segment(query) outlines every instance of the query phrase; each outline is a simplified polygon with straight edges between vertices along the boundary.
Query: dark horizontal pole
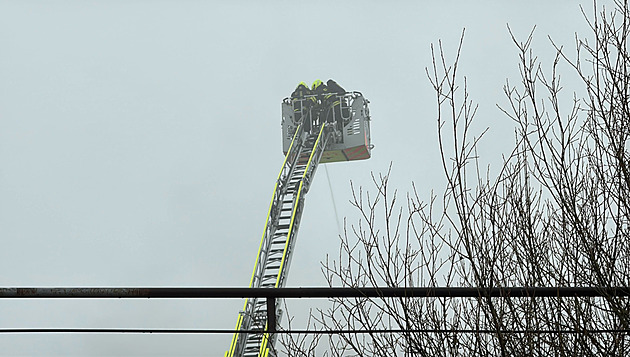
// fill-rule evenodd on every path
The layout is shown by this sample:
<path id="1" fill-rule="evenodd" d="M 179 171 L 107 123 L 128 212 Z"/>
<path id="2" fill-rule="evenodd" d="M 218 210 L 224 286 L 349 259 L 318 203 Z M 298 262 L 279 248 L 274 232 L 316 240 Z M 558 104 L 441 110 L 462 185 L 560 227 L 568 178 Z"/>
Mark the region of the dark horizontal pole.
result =
<path id="1" fill-rule="evenodd" d="M 53 288 L 23 287 L 21 288 L 0 288 L 0 298 L 248 298 L 252 297 L 259 298 L 354 298 L 367 297 L 371 298 L 386 297 L 485 297 L 566 297 L 579 296 L 583 297 L 622 296 L 630 296 L 630 287 L 513 287 L 489 288 L 450 287 L 378 288 L 371 287 L 365 288 L 312 287 L 292 288 L 250 288 L 216 287 L 209 288 L 199 287 L 124 287 L 120 288 L 108 287 L 75 287 Z"/>

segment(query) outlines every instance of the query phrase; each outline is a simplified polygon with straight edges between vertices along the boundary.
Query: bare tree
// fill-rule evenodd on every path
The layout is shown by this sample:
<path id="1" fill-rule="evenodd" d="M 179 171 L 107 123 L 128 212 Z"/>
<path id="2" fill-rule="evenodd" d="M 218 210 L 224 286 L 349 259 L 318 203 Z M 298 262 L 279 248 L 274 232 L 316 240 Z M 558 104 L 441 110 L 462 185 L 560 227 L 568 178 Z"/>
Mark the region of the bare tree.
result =
<path id="1" fill-rule="evenodd" d="M 532 34 L 523 42 L 512 37 L 518 51 L 521 80 L 516 86 L 509 83 L 504 87 L 508 105 L 499 108 L 515 122 L 515 146 L 505 157 L 499 173 L 492 175 L 483 170 L 476 150 L 485 131 L 475 136 L 470 130 L 478 107 L 469 97 L 465 78 L 459 78 L 458 65 L 463 35 L 453 64 L 448 64 L 441 42 L 433 51 L 433 65 L 426 72 L 436 92 L 438 135 L 447 190 L 423 202 L 414 187 L 401 204 L 397 192 L 391 192 L 388 182 L 391 172 L 373 176 L 373 189 L 353 188 L 353 203 L 362 217 L 343 234 L 339 255 L 322 265 L 330 286 L 359 287 L 463 286 L 468 287 L 543 286 L 586 286 L 605 287 L 630 286 L 630 60 L 628 46 L 630 15 L 627 2 L 618 1 L 611 12 L 597 10 L 591 19 L 585 15 L 593 34 L 590 40 L 576 38 L 577 58 L 571 59 L 552 40 L 557 56 L 546 70 L 531 50 Z M 542 356 L 625 355 L 630 354 L 630 299 L 608 295 L 600 298 L 496 298 L 481 295 L 477 298 L 431 298 L 331 299 L 331 307 L 314 314 L 315 328 L 334 330 L 360 330 L 377 332 L 337 335 L 328 339 L 329 356 L 373 356 L 538 355 Z M 558 72 L 559 63 L 568 63 L 584 84 L 585 99 L 569 94 L 569 105 L 561 105 L 565 97 Z M 289 355 L 315 355 L 315 345 L 325 340 L 284 337 L 284 347 Z"/>

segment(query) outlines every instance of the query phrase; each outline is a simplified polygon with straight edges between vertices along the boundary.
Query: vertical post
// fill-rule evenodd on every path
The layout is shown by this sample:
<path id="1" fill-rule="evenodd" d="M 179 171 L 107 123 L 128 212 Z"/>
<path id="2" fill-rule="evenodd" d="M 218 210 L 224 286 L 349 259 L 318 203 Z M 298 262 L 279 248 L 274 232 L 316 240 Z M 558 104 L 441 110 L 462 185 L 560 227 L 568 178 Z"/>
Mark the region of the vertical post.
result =
<path id="1" fill-rule="evenodd" d="M 267 332 L 270 333 L 275 333 L 276 331 L 277 324 L 276 315 L 276 298 L 274 297 L 268 297 L 266 298 L 267 306 Z"/>

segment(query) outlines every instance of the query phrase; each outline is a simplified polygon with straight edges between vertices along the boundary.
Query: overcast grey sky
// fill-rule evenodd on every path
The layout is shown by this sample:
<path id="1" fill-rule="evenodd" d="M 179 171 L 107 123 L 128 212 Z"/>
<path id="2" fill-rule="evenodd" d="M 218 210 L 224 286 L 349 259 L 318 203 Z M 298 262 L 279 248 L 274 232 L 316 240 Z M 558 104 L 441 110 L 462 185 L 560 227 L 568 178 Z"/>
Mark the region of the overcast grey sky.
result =
<path id="1" fill-rule="evenodd" d="M 507 22 L 522 40 L 536 24 L 535 48 L 547 59 L 553 56 L 546 35 L 572 48 L 575 31 L 587 34 L 577 1 L 393 1 L 119 1 L 0 1 L 0 286 L 246 286 L 249 282 L 274 183 L 282 162 L 280 131 L 280 104 L 298 82 L 332 78 L 349 90 L 359 90 L 371 101 L 373 158 L 363 162 L 328 164 L 339 215 L 357 219 L 349 204 L 351 179 L 358 185 L 369 185 L 371 172 L 384 172 L 393 161 L 393 185 L 405 192 L 414 180 L 422 196 L 442 187 L 437 145 L 435 100 L 423 68 L 430 65 L 430 43 L 442 40 L 449 56 L 453 56 L 463 27 L 467 29 L 460 70 L 467 77 L 472 98 L 480 103 L 476 130 L 492 127 L 482 147 L 489 163 L 500 159 L 500 151 L 510 146 L 511 123 L 494 105 L 503 102 L 502 87 L 506 78 L 518 79 L 517 55 L 506 28 Z M 75 327 L 233 328 L 242 301 L 149 300 L 65 301 L 10 301 L 0 301 L 0 328 Z M 223 355 L 231 336 L 107 335 L 0 335 L 0 355 L 58 356 Z M 309 192 L 287 286 L 325 286 L 319 262 L 338 250 L 337 227 L 324 167 L 320 168 Z M 300 302 L 290 313 L 305 316 L 310 302 Z"/>

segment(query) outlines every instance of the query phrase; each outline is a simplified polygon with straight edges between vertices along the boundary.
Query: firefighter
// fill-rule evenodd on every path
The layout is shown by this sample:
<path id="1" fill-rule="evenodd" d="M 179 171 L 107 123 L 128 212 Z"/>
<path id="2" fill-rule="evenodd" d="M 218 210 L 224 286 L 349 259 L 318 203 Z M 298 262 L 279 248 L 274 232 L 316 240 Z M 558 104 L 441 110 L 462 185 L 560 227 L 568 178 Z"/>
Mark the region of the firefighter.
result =
<path id="1" fill-rule="evenodd" d="M 319 95 L 323 95 L 326 90 L 326 85 L 320 80 L 318 79 L 313 82 L 311 89 L 312 94 Z"/>
<path id="2" fill-rule="evenodd" d="M 328 92 L 332 93 L 341 94 L 345 94 L 346 92 L 340 85 L 333 80 L 331 79 L 329 79 L 326 84 L 327 90 Z"/>
<path id="3" fill-rule="evenodd" d="M 300 122 L 303 117 L 308 117 L 309 102 L 305 97 L 311 94 L 311 91 L 308 87 L 305 82 L 300 82 L 294 91 L 291 95 L 291 101 L 293 105 L 294 114 L 294 118 L 295 122 Z M 310 123 L 307 119 L 302 123 L 306 131 L 310 130 Z"/>
<path id="4" fill-rule="evenodd" d="M 312 94 L 305 82 L 300 82 L 294 91 L 291 95 L 291 98 L 304 98 L 304 96 Z"/>
<path id="5" fill-rule="evenodd" d="M 343 126 L 342 108 L 341 101 L 345 99 L 340 96 L 346 93 L 345 89 L 344 89 L 337 83 L 333 80 L 329 79 L 326 84 L 326 93 L 323 104 L 326 109 L 326 122 L 337 122 L 340 130 Z M 344 105 L 344 118 L 349 115 L 346 105 Z"/>
<path id="6" fill-rule="evenodd" d="M 312 83 L 311 90 L 311 94 L 314 95 L 311 99 L 312 101 L 312 120 L 314 125 L 317 127 L 320 121 L 320 115 L 325 111 L 322 109 L 326 109 L 322 105 L 324 101 L 324 95 L 326 91 L 326 86 L 321 80 L 317 79 Z"/>

